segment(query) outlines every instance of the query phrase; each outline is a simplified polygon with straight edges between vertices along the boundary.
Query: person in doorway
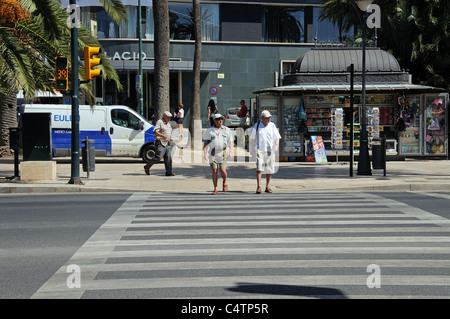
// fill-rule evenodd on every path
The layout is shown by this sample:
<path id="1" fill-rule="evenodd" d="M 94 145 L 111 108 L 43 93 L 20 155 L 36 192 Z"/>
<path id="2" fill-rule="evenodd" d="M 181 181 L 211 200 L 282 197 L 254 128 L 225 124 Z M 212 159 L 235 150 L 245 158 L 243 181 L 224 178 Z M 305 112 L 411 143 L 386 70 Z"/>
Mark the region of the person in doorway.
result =
<path id="1" fill-rule="evenodd" d="M 238 114 L 238 115 L 240 119 L 240 126 L 245 127 L 247 118 L 248 109 L 246 105 L 244 100 L 241 100 L 240 102 L 241 108 Z"/>
<path id="2" fill-rule="evenodd" d="M 172 172 L 172 159 L 173 149 L 175 144 L 171 141 L 172 128 L 169 122 L 171 121 L 172 115 L 169 111 L 165 111 L 162 118 L 156 122 L 154 130 L 155 144 L 157 148 L 156 152 L 156 156 L 144 166 L 145 173 L 150 176 L 150 169 L 153 165 L 157 163 L 164 157 L 165 172 L 165 176 L 175 176 L 175 173 Z"/>
<path id="3" fill-rule="evenodd" d="M 213 115 L 218 113 L 218 107 L 216 105 L 214 100 L 213 99 L 209 99 L 211 100 L 208 103 L 208 118 L 210 121 L 211 126 L 214 126 L 214 122 Z"/>
<path id="4" fill-rule="evenodd" d="M 271 115 L 269 111 L 265 110 L 261 112 L 261 120 L 254 125 L 250 135 L 250 149 L 253 155 L 256 156 L 256 170 L 257 188 L 256 193 L 261 194 L 261 179 L 263 171 L 266 175 L 266 185 L 265 192 L 272 193 L 272 189 L 270 188 L 270 184 L 272 175 L 275 171 L 276 154 L 279 149 L 279 143 L 281 136 L 275 124 L 271 122 Z"/>
<path id="5" fill-rule="evenodd" d="M 182 138 L 183 136 L 183 127 L 184 115 L 184 111 L 183 106 L 184 106 L 181 102 L 178 106 L 178 112 L 176 116 L 177 116 L 177 122 L 179 133 L 179 137 Z"/>
<path id="6" fill-rule="evenodd" d="M 213 115 L 214 125 L 207 129 L 203 137 L 203 145 L 204 159 L 209 162 L 212 170 L 212 179 L 214 188 L 212 195 L 218 195 L 218 173 L 219 169 L 223 182 L 223 191 L 228 192 L 227 179 L 227 158 L 232 158 L 234 141 L 233 140 L 233 135 L 230 129 L 223 125 L 224 116 L 218 113 Z"/>

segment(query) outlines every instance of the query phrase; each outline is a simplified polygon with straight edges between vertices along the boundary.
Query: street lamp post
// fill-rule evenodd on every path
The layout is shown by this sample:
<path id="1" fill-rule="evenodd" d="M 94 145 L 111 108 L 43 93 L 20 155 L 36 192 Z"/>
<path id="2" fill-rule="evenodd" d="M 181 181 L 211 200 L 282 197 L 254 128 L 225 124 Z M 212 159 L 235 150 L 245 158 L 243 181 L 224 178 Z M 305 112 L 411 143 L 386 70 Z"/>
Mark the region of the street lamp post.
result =
<path id="1" fill-rule="evenodd" d="M 142 116 L 144 116 L 143 101 L 143 88 L 142 86 L 143 82 L 143 78 L 142 55 L 142 23 L 141 18 L 142 20 L 141 0 L 138 0 L 138 26 L 139 48 L 139 77 L 138 81 L 139 81 L 138 89 L 139 93 L 139 111 Z"/>
<path id="2" fill-rule="evenodd" d="M 68 183 L 71 184 L 83 184 L 80 178 L 80 168 L 79 170 L 80 162 L 80 142 L 79 138 L 80 134 L 79 129 L 79 87 L 78 64 L 78 16 L 76 13 L 76 9 L 77 0 L 70 0 L 69 4 L 74 11 L 75 9 L 75 17 L 71 24 L 71 53 L 72 75 L 72 90 L 70 91 L 71 97 L 71 138 L 71 177 Z"/>
<path id="3" fill-rule="evenodd" d="M 366 42 L 367 34 L 362 12 L 366 12 L 369 6 L 372 4 L 373 0 L 352 0 L 352 5 L 357 4 L 358 8 L 355 7 L 361 22 L 362 30 L 362 110 L 360 141 L 360 146 L 358 162 L 358 166 L 357 175 L 372 175 L 371 170 L 370 163 L 368 142 L 367 121 L 366 98 Z"/>

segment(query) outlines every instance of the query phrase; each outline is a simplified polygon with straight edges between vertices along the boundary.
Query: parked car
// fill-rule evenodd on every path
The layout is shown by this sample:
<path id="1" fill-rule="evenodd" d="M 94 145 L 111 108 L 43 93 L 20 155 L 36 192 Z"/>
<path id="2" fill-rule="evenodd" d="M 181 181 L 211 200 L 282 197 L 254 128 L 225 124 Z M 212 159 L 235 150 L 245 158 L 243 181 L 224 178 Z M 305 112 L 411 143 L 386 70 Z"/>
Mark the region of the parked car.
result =
<path id="1" fill-rule="evenodd" d="M 238 107 L 236 108 L 228 108 L 226 113 L 225 116 L 224 125 L 228 127 L 239 127 L 240 125 L 240 119 L 238 115 L 240 108 Z M 250 124 L 250 120 L 247 114 L 246 125 L 247 126 L 251 125 Z"/>

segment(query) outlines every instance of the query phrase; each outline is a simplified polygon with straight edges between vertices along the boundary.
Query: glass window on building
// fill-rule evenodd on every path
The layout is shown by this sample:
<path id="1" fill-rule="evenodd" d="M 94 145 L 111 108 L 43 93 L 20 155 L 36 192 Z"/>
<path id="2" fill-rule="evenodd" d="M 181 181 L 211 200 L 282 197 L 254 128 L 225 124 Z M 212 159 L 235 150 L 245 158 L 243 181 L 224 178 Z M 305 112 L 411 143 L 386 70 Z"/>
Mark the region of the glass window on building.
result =
<path id="1" fill-rule="evenodd" d="M 313 31 L 314 37 L 318 43 L 337 43 L 341 42 L 339 38 L 339 30 L 337 25 L 327 20 L 323 21 L 319 21 L 319 16 L 321 8 L 315 7 L 313 9 Z M 344 32 L 342 35 L 343 39 L 348 38 L 353 38 L 353 32 Z"/>
<path id="2" fill-rule="evenodd" d="M 112 21 L 104 9 L 98 6 L 86 7 L 81 7 L 81 21 L 91 32 L 96 33 L 99 39 L 108 38 L 138 38 L 138 6 L 125 5 L 128 21 L 118 24 Z M 193 33 L 193 26 L 192 3 L 178 3 L 170 2 L 169 7 L 170 33 L 170 39 L 181 40 L 194 40 Z M 219 41 L 220 35 L 219 4 L 201 4 L 202 41 Z M 143 39 L 154 40 L 154 24 L 153 7 L 142 5 L 141 10 Z"/>
<path id="3" fill-rule="evenodd" d="M 193 33 L 193 29 L 194 25 L 193 23 L 192 4 L 188 3 L 169 3 L 169 12 L 170 34 L 170 39 L 181 40 L 191 39 Z"/>
<path id="4" fill-rule="evenodd" d="M 202 41 L 220 41 L 220 36 L 219 29 L 220 31 L 219 9 L 219 5 L 215 4 L 201 4 L 202 18 Z"/>
<path id="5" fill-rule="evenodd" d="M 137 38 L 137 17 L 138 15 L 136 6 L 130 6 L 125 6 L 128 18 L 128 21 L 120 23 L 119 25 L 112 21 L 104 9 L 98 6 L 86 7 L 81 7 L 81 21 L 91 32 L 96 33 L 98 39 L 109 38 Z M 148 7 L 143 7 L 143 12 L 147 12 Z M 143 21 L 146 18 L 144 14 Z"/>
<path id="6" fill-rule="evenodd" d="M 304 13 L 304 9 L 300 7 L 289 7 L 263 6 L 262 29 L 262 41 L 266 42 L 305 43 Z"/>
<path id="7" fill-rule="evenodd" d="M 169 3 L 170 36 L 171 39 L 180 40 L 194 40 L 194 27 L 192 5 L 191 3 Z M 202 36 L 202 41 L 219 41 L 219 27 L 220 23 L 219 18 L 219 5 L 215 4 L 201 4 L 201 14 Z"/>
<path id="8" fill-rule="evenodd" d="M 110 19 L 104 10 L 103 11 L 100 17 L 103 21 L 104 19 L 107 24 L 109 38 L 138 38 L 138 6 L 125 6 L 127 11 L 128 21 L 117 24 Z M 154 40 L 154 28 L 153 7 L 142 4 L 141 7 L 141 15 L 142 27 L 141 25 L 142 35 L 143 39 Z"/>

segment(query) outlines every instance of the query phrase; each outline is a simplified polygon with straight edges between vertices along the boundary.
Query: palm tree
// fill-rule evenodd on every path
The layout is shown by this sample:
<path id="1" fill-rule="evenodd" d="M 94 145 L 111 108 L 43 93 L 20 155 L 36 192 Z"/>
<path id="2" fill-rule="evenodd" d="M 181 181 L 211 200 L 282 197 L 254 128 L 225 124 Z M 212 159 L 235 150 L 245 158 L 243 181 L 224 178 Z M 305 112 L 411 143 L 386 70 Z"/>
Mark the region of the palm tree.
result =
<path id="1" fill-rule="evenodd" d="M 386 37 L 386 46 L 392 47 L 393 52 L 399 59 L 403 67 L 409 69 L 417 82 L 446 88 L 450 87 L 449 81 L 450 61 L 448 56 L 450 33 L 448 22 L 450 18 L 450 6 L 448 1 L 400 1 L 397 7 L 395 14 L 389 17 L 389 26 L 393 29 L 385 31 L 393 32 L 394 37 Z"/>
<path id="2" fill-rule="evenodd" d="M 202 47 L 201 24 L 201 9 L 199 0 L 193 0 L 193 14 L 195 46 L 194 57 L 193 76 L 191 96 L 191 107 L 190 122 L 189 127 L 191 139 L 191 144 L 193 148 L 194 142 L 196 139 L 194 125 L 195 121 L 201 121 L 200 91 L 200 77 L 201 55 Z"/>
<path id="3" fill-rule="evenodd" d="M 169 23 L 169 8 L 167 0 L 153 1 L 155 31 L 154 40 L 155 78 L 155 103 L 156 107 L 155 116 L 155 120 L 160 119 L 163 115 L 164 111 L 169 111 L 170 107 L 169 92 L 170 92 L 169 81 L 169 40 L 170 36 Z"/>
<path id="4" fill-rule="evenodd" d="M 17 127 L 16 98 L 18 90 L 23 89 L 27 99 L 31 100 L 36 90 L 54 91 L 54 65 L 56 56 L 66 56 L 70 60 L 70 46 L 71 40 L 69 27 L 66 22 L 69 15 L 62 7 L 59 0 L 3 0 L 0 4 L 0 128 L 0 147 L 7 148 L 9 137 L 8 127 Z M 99 0 L 111 17 L 118 22 L 127 18 L 125 9 L 120 0 Z M 78 34 L 78 46 L 81 51 L 85 45 L 96 46 L 101 46 L 85 27 L 80 26 Z M 121 87 L 118 77 L 105 55 L 101 55 L 104 78 L 114 80 L 120 89 Z M 92 104 L 94 99 L 90 85 L 82 85 L 81 90 Z M 84 70 L 81 65 L 79 69 L 80 78 L 84 79 Z"/>
<path id="5" fill-rule="evenodd" d="M 450 47 L 450 27 L 448 23 L 450 16 L 450 1 L 434 0 L 427 1 L 419 0 L 380 0 L 376 2 L 381 6 L 382 20 L 382 25 L 378 32 L 378 46 L 392 53 L 398 60 L 402 67 L 409 70 L 416 82 L 450 89 L 450 58 L 448 54 Z M 359 21 L 350 17 L 355 14 L 350 10 L 346 13 L 352 1 L 346 0 L 329 0 L 324 2 L 323 9 L 320 15 L 321 19 L 326 19 L 339 24 L 341 20 L 342 30 L 348 29 L 359 26 Z"/>

